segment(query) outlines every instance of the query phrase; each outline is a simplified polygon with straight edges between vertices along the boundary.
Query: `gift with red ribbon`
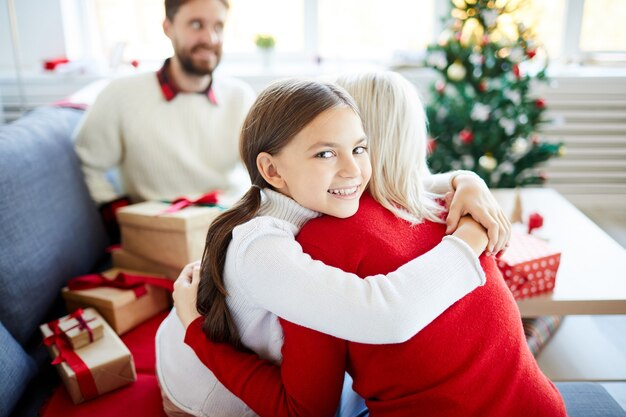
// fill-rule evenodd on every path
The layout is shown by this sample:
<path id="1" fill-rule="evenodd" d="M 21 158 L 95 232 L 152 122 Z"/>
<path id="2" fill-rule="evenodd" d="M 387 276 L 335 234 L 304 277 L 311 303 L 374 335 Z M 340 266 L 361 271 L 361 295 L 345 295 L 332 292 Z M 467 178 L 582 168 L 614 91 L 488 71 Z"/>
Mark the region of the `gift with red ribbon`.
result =
<path id="1" fill-rule="evenodd" d="M 171 202 L 169 207 L 162 212 L 162 214 L 169 213 L 173 213 L 181 210 L 185 208 L 193 205 L 204 206 L 215 206 L 218 204 L 218 200 L 219 192 L 215 190 L 205 194 L 195 199 L 189 199 L 185 197 L 180 197 L 176 199 Z"/>
<path id="2" fill-rule="evenodd" d="M 162 267 L 181 270 L 187 263 L 201 259 L 204 250 L 207 232 L 212 222 L 223 210 L 218 206 L 206 206 L 198 205 L 216 201 L 216 193 L 209 193 L 198 199 L 178 199 L 171 205 L 163 202 L 151 201 L 135 204 L 121 208 L 117 212 L 117 216 L 120 227 L 122 248 L 129 253 L 138 256 L 156 264 L 158 270 Z"/>
<path id="3" fill-rule="evenodd" d="M 126 332 L 169 307 L 169 294 L 173 289 L 173 282 L 165 277 L 148 274 L 136 271 L 114 268 L 99 274 L 91 274 L 73 278 L 68 282 L 68 286 L 61 291 L 69 312 L 81 307 L 94 307 L 118 334 L 122 334 Z"/>
<path id="4" fill-rule="evenodd" d="M 48 349 L 59 374 L 67 389 L 73 402 L 77 404 L 130 383 L 136 379 L 136 373 L 131 353 L 121 340 L 93 309 L 88 309 L 84 312 L 76 312 L 70 315 L 40 326 L 43 337 L 43 343 Z M 66 334 L 61 328 L 60 323 L 71 321 L 77 317 L 93 317 L 102 323 L 102 337 L 76 350 L 72 349 Z"/>
<path id="5" fill-rule="evenodd" d="M 522 299 L 549 292 L 554 289 L 561 253 L 539 238 L 514 229 L 511 234 L 508 249 L 497 259 L 498 266 L 502 273 L 506 283 L 512 292 L 515 299 Z"/>
<path id="6" fill-rule="evenodd" d="M 73 350 L 78 349 L 95 341 L 101 338 L 103 333 L 103 323 L 99 316 L 92 314 L 92 310 L 83 311 L 83 309 L 78 309 L 62 320 L 59 320 L 57 326 L 71 346 Z"/>

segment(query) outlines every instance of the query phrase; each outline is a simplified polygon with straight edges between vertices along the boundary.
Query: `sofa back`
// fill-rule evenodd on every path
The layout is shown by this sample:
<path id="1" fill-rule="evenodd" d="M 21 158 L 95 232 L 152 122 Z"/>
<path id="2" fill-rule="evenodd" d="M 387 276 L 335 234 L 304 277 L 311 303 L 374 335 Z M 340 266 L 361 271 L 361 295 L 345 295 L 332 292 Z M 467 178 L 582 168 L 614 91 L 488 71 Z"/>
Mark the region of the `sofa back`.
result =
<path id="1" fill-rule="evenodd" d="M 0 322 L 22 346 L 36 331 L 48 310 L 69 278 L 90 272 L 103 255 L 107 240 L 98 212 L 89 195 L 72 141 L 73 132 L 83 114 L 80 110 L 48 107 L 35 110 L 11 124 L 0 126 L 0 237 Z"/>

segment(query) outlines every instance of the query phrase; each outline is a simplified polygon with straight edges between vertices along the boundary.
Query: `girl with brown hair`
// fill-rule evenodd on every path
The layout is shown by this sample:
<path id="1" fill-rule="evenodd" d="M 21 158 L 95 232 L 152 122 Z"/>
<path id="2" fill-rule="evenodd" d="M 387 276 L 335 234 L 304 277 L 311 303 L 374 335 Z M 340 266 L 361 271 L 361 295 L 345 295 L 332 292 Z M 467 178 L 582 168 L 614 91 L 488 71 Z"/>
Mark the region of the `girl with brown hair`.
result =
<path id="1" fill-rule="evenodd" d="M 295 241 L 295 235 L 306 222 L 323 214 L 341 218 L 351 217 L 359 208 L 359 200 L 370 178 L 371 170 L 367 149 L 367 141 L 357 109 L 351 97 L 341 87 L 313 81 L 289 80 L 275 83 L 260 94 L 245 120 L 240 141 L 241 156 L 249 173 L 252 186 L 238 203 L 215 220 L 208 231 L 196 307 L 204 317 L 203 330 L 211 340 L 249 348 L 274 363 L 281 362 L 282 332 L 277 316 L 343 339 L 364 343 L 398 343 L 410 338 L 458 300 L 485 282 L 477 256 L 485 249 L 487 239 L 482 227 L 470 219 L 429 252 L 386 275 L 373 275 L 364 279 L 312 260 Z M 187 413 L 197 415 L 253 415 L 252 411 L 221 385 L 184 343 L 184 329 L 174 312 L 163 323 L 157 335 L 157 373 L 167 401 Z"/>

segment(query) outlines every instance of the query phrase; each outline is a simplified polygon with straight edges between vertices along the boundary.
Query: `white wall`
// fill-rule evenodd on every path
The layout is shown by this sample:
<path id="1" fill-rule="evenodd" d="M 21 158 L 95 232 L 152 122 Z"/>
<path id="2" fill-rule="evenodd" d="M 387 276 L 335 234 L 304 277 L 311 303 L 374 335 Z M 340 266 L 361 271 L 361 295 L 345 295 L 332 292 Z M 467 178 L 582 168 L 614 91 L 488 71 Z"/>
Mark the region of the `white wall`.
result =
<path id="1" fill-rule="evenodd" d="M 14 0 L 17 19 L 18 33 L 22 59 L 22 66 L 25 71 L 38 70 L 42 67 L 42 60 L 66 55 L 60 0 Z M 0 0 L 0 71 L 14 71 L 14 63 L 7 0 Z"/>

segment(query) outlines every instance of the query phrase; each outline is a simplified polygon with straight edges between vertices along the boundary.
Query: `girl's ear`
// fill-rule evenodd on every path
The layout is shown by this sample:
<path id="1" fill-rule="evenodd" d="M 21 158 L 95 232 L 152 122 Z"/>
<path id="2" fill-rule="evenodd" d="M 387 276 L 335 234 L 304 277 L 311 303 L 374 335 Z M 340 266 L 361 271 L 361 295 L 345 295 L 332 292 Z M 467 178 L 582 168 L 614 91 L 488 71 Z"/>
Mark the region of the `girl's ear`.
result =
<path id="1" fill-rule="evenodd" d="M 266 152 L 262 152 L 257 155 L 256 164 L 257 162 L 257 168 L 265 181 L 273 187 L 278 190 L 285 186 L 285 182 L 281 175 L 278 172 L 276 164 L 274 159 L 272 155 Z"/>

